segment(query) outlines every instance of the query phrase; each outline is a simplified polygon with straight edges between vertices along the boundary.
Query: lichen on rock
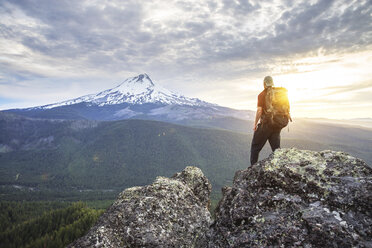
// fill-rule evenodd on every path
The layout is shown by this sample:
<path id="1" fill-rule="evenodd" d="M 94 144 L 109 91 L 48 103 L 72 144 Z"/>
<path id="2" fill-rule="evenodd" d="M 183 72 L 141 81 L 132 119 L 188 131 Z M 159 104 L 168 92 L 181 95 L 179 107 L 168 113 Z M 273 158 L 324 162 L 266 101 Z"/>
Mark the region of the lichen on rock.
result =
<path id="1" fill-rule="evenodd" d="M 268 158 L 242 171 L 238 171 L 235 175 L 233 186 L 223 188 L 223 196 L 216 211 L 216 219 L 207 235 L 208 241 L 199 247 L 372 247 L 372 169 L 361 160 L 342 152 L 327 151 L 319 152 L 291 149 L 279 149 Z"/>
<path id="2" fill-rule="evenodd" d="M 208 180 L 203 174 L 199 168 L 193 167 L 186 167 L 185 170 L 177 174 L 171 178 L 159 177 L 150 185 L 139 187 L 135 187 L 124 190 L 113 204 L 100 218 L 96 225 L 90 230 L 88 234 L 74 242 L 68 247 L 192 247 L 196 246 L 198 242 L 203 242 L 204 234 L 208 229 L 211 222 L 211 217 L 207 207 L 211 190 L 211 186 Z"/>
<path id="3" fill-rule="evenodd" d="M 223 196 L 216 210 L 216 218 L 210 227 L 211 217 L 207 209 L 211 190 L 211 185 L 199 168 L 187 167 L 181 172 L 176 174 L 171 178 L 159 177 L 150 185 L 126 189 L 103 215 L 89 233 L 72 244 L 68 247 L 197 247 L 201 248 L 252 247 L 372 247 L 372 169 L 361 160 L 342 152 L 326 151 L 318 152 L 294 149 L 279 149 L 268 158 L 244 170 L 236 172 L 232 187 L 223 187 Z"/>

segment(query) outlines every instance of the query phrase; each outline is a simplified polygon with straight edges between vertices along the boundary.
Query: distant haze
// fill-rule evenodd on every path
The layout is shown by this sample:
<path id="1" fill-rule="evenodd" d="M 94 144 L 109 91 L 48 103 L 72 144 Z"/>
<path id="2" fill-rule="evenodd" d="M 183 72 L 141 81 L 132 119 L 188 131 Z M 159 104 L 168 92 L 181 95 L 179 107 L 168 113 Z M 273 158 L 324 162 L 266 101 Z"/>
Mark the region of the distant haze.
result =
<path id="1" fill-rule="evenodd" d="M 146 72 L 154 82 L 174 92 L 231 108 L 256 110 L 257 96 L 261 92 L 263 76 L 272 75 L 277 86 L 286 86 L 289 91 L 292 113 L 296 117 L 316 117 L 346 119 L 357 118 L 372 118 L 372 96 L 372 4 L 370 0 L 358 1 L 337 0 L 291 1 L 216 0 L 196 1 L 187 0 L 113 1 L 6 0 L 0 2 L 0 110 L 45 105 L 70 99 L 112 88 L 118 85 L 127 78 Z"/>

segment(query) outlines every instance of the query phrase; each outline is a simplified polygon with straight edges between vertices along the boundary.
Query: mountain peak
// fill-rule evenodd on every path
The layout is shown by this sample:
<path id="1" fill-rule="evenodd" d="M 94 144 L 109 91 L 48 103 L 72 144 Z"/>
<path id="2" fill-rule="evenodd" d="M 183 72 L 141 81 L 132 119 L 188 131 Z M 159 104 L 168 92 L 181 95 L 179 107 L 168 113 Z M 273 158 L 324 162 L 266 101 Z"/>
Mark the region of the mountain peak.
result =
<path id="1" fill-rule="evenodd" d="M 131 78 L 126 79 L 121 85 L 124 84 L 132 83 L 135 84 L 148 84 L 152 86 L 155 86 L 153 82 L 149 76 L 145 73 L 141 74 L 138 75 L 138 76 Z"/>
<path id="2" fill-rule="evenodd" d="M 139 75 L 135 77 L 129 78 L 123 81 L 121 84 L 114 88 L 108 91 L 116 90 L 124 94 L 126 94 L 130 93 L 135 95 L 143 93 L 148 91 L 152 89 L 155 85 L 148 75 L 145 73 Z"/>
<path id="3" fill-rule="evenodd" d="M 132 104 L 136 104 L 153 103 L 169 105 L 179 105 L 200 106 L 213 105 L 195 98 L 189 98 L 172 92 L 158 85 L 155 85 L 146 72 L 139 75 L 125 80 L 119 85 L 111 89 L 106 90 L 96 94 L 92 94 L 58 103 L 32 108 L 30 109 L 48 109 L 81 103 L 86 103 L 90 105 L 97 105 L 99 106 L 121 104 L 125 103 Z"/>
<path id="4" fill-rule="evenodd" d="M 137 82 L 138 81 L 142 82 L 143 80 L 147 80 L 151 82 L 152 84 L 152 81 L 149 76 L 145 73 L 141 74 L 134 78 L 137 78 Z"/>

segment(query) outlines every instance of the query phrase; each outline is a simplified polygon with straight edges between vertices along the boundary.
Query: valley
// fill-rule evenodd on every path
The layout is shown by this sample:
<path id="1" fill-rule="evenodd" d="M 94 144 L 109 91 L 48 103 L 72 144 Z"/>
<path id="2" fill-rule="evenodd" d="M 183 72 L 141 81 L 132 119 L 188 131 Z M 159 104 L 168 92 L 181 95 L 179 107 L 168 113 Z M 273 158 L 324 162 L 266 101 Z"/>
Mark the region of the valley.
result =
<path id="1" fill-rule="evenodd" d="M 181 171 L 187 166 L 195 166 L 201 169 L 206 177 L 210 180 L 212 187 L 210 211 L 213 213 L 221 196 L 221 189 L 232 184 L 235 173 L 250 166 L 250 148 L 253 132 L 252 128 L 254 111 L 231 109 L 173 93 L 155 85 L 145 73 L 136 77 L 128 79 L 116 88 L 66 101 L 38 107 L 0 111 L 0 202 L 3 213 L 0 217 L 5 222 L 0 238 L 11 247 L 16 243 L 11 241 L 19 230 L 38 227 L 39 223 L 48 223 L 59 216 L 65 220 L 37 235 L 32 236 L 40 247 L 44 244 L 67 244 L 84 233 L 74 230 L 80 225 L 86 231 L 104 210 L 116 199 L 118 194 L 126 188 L 151 184 L 158 176 L 170 177 L 175 173 Z M 320 119 L 294 118 L 294 122 L 282 130 L 281 148 L 295 147 L 301 149 L 318 151 L 325 150 L 344 151 L 367 162 L 371 167 L 372 163 L 372 130 L 369 126 L 369 120 L 340 121 Z M 267 143 L 260 154 L 260 160 L 268 157 L 272 151 Z M 17 239 L 19 244 L 33 243 L 26 234 L 23 239 Z M 72 222 L 71 217 L 75 214 L 83 216 L 81 221 Z M 70 226 L 65 226 L 67 219 Z"/>
<path id="2" fill-rule="evenodd" d="M 71 200 L 81 199 L 96 200 L 114 199 L 116 194 L 125 188 L 150 183 L 158 176 L 169 176 L 189 165 L 199 166 L 212 182 L 213 192 L 218 195 L 222 187 L 230 184 L 235 172 L 249 166 L 250 146 L 252 135 L 250 129 L 252 122 L 235 119 L 232 120 L 240 125 L 228 125 L 228 120 L 215 120 L 221 127 L 203 126 L 195 127 L 155 121 L 133 119 L 117 121 L 57 120 L 43 120 L 27 118 L 1 112 L 0 127 L 1 138 L 0 169 L 0 199 L 7 200 L 35 199 L 40 200 L 64 199 Z M 282 130 L 282 147 L 294 147 L 311 150 L 342 150 L 362 159 L 371 164 L 372 159 L 369 152 L 372 148 L 372 132 L 364 128 L 318 123 L 306 120 L 296 120 L 287 128 Z M 272 152 L 267 143 L 259 158 L 266 158 Z"/>

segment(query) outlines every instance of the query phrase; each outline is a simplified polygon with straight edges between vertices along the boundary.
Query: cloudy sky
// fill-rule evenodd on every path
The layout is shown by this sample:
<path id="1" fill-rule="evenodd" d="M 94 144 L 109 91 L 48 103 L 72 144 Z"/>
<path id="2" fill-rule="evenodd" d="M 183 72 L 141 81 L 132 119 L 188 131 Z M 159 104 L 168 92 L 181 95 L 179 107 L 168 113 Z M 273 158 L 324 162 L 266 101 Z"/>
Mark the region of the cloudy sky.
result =
<path id="1" fill-rule="evenodd" d="M 120 1 L 88 0 L 84 1 L 42 0 L 2 0 L 0 4 L 0 109 L 28 107 L 57 102 L 114 87 L 125 79 L 145 72 L 158 84 L 178 93 L 237 109 L 256 109 L 257 94 L 262 90 L 262 81 L 265 75 L 272 75 L 277 86 L 284 86 L 288 88 L 294 116 L 340 118 L 372 117 L 372 0 L 351 1 L 347 0 L 292 1 L 288 0 L 257 1 L 249 0 L 126 0 Z"/>

